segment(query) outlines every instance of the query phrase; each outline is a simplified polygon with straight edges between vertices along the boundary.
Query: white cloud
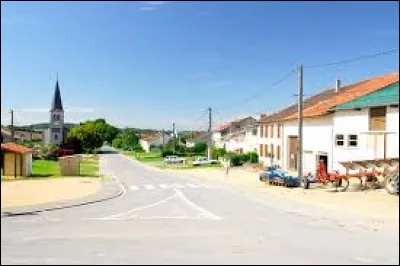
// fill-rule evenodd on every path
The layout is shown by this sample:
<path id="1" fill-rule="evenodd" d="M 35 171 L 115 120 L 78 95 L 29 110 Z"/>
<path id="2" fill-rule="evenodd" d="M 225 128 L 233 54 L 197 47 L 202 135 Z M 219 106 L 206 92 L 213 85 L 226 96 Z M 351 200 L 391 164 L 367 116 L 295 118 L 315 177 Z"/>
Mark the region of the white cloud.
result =
<path id="1" fill-rule="evenodd" d="M 152 11 L 157 9 L 163 5 L 164 5 L 169 2 L 167 1 L 143 1 L 139 3 L 145 4 L 139 8 L 142 11 Z"/>
<path id="2" fill-rule="evenodd" d="M 143 11 L 150 11 L 155 10 L 158 8 L 149 6 L 143 6 L 145 7 L 140 7 L 140 10 Z"/>

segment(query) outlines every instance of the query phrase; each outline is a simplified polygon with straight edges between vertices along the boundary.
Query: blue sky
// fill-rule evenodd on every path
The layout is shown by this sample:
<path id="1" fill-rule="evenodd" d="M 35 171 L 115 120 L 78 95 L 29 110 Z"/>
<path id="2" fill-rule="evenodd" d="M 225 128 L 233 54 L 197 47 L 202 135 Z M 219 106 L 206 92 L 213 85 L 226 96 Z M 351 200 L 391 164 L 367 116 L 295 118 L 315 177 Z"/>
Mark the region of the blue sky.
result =
<path id="1" fill-rule="evenodd" d="M 253 115 L 278 109 L 293 102 L 297 91 L 297 78 L 295 73 L 277 86 L 266 91 L 267 86 L 279 79 L 300 63 L 307 65 L 324 63 L 371 54 L 399 47 L 399 4 L 395 2 L 188 2 L 49 2 L 1 2 L 1 96 L 2 124 L 9 124 L 8 110 L 13 107 L 16 111 L 16 124 L 47 121 L 57 71 L 59 78 L 67 122 L 76 122 L 95 117 L 104 117 L 110 122 L 120 126 L 167 128 L 175 121 L 178 129 L 206 129 L 206 118 L 204 110 L 210 105 L 215 111 L 215 123 L 234 116 Z M 399 70 L 398 54 L 392 54 L 349 64 L 304 70 L 305 94 L 309 95 L 335 84 L 335 77 L 340 76 L 344 84 L 373 76 Z M 254 100 L 242 103 L 246 98 L 261 92 L 265 92 Z"/>

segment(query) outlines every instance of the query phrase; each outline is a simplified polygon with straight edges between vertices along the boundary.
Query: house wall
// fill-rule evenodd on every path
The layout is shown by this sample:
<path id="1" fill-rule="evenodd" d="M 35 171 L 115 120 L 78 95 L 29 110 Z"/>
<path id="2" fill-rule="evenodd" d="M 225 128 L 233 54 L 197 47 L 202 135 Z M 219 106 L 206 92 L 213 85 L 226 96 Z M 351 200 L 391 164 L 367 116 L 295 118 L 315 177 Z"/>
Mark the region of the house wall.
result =
<path id="1" fill-rule="evenodd" d="M 337 146 L 334 138 L 334 162 L 333 167 L 340 171 L 345 171 L 344 167 L 339 163 L 342 161 L 350 161 L 367 160 L 380 159 L 384 158 L 384 134 L 367 134 L 369 131 L 369 108 L 364 108 L 360 110 L 344 110 L 336 111 L 334 115 L 334 134 L 345 134 L 345 146 Z M 399 158 L 399 107 L 387 107 L 386 122 L 386 132 L 388 132 L 386 139 L 386 157 L 388 158 L 392 157 Z M 348 134 L 358 134 L 358 147 L 348 147 Z"/>
<path id="2" fill-rule="evenodd" d="M 277 164 L 281 166 L 283 165 L 283 140 L 282 136 L 283 130 L 283 125 L 281 128 L 280 137 L 278 137 L 278 125 L 282 123 L 269 123 L 267 124 L 261 124 L 258 128 L 257 150 L 259 157 L 259 161 L 266 165 Z M 274 148 L 274 158 L 267 155 L 265 149 L 265 145 L 269 146 L 268 147 L 268 154 L 271 154 L 271 144 Z M 277 153 L 278 145 L 280 148 L 280 158 L 277 158 Z M 263 151 L 261 154 L 261 149 L 260 145 L 263 145 Z M 273 135 L 271 135 L 271 127 L 273 130 Z M 266 134 L 266 130 L 268 130 L 268 134 Z"/>
<path id="3" fill-rule="evenodd" d="M 149 152 L 150 150 L 150 143 L 148 141 L 144 140 L 139 140 L 139 142 L 141 146 L 145 152 Z"/>
<path id="4" fill-rule="evenodd" d="M 392 132 L 396 132 L 393 134 L 389 134 L 387 137 L 387 157 L 396 158 L 400 157 L 399 156 L 399 109 L 398 105 L 397 107 L 391 106 L 393 107 L 388 107 L 387 112 L 387 131 Z"/>
<path id="5" fill-rule="evenodd" d="M 310 118 L 305 118 L 303 122 L 303 173 L 312 172 L 314 173 L 317 165 L 317 155 L 328 155 L 328 171 L 332 170 L 332 129 L 332 115 L 325 116 Z M 297 119 L 283 122 L 283 132 L 282 163 L 282 167 L 289 170 L 289 139 L 290 136 L 298 136 L 298 124 Z M 296 169 L 290 169 L 291 171 Z"/>
<path id="6" fill-rule="evenodd" d="M 4 155 L 4 175 L 7 176 L 14 176 L 14 169 L 16 169 L 16 175 L 19 176 L 30 176 L 32 172 L 32 154 L 22 154 L 24 155 L 7 152 L 5 152 Z M 16 161 L 15 165 L 14 163 L 14 157 Z"/>

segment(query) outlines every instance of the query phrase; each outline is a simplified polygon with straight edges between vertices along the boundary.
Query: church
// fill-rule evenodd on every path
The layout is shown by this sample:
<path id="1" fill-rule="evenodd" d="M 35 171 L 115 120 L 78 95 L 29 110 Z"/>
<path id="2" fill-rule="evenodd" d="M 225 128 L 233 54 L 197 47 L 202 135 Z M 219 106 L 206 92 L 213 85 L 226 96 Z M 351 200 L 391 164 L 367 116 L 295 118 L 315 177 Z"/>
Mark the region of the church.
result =
<path id="1" fill-rule="evenodd" d="M 51 107 L 50 112 L 50 121 L 49 128 L 44 131 L 44 136 L 43 141 L 45 145 L 55 145 L 59 146 L 66 140 L 67 129 L 64 125 L 64 112 L 61 97 L 60 89 L 58 79 L 57 79 Z"/>

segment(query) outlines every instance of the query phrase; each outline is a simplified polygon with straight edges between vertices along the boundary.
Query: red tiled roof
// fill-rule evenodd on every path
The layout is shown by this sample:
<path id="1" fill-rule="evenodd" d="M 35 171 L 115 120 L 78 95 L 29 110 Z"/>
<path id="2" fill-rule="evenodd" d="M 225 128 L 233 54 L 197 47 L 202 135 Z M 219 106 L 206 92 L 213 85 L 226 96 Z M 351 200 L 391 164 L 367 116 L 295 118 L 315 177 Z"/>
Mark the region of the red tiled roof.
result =
<path id="1" fill-rule="evenodd" d="M 399 81 L 399 71 L 394 73 L 388 74 L 381 76 L 375 77 L 356 83 L 344 87 L 329 97 L 321 100 L 315 104 L 303 109 L 303 117 L 312 117 L 319 116 L 327 114 L 330 109 L 335 106 L 343 103 L 351 101 L 360 97 L 376 91 L 382 88 L 392 84 Z M 295 113 L 284 118 L 284 120 L 288 120 L 297 118 L 297 110 Z"/>
<path id="2" fill-rule="evenodd" d="M 212 131 L 213 132 L 219 132 L 229 127 L 232 123 L 241 121 L 247 118 L 250 118 L 248 117 L 238 117 L 240 118 L 235 118 L 228 121 L 222 123 L 216 126 Z"/>
<path id="3" fill-rule="evenodd" d="M 8 143 L 2 143 L 1 145 L 1 149 L 2 151 L 6 151 L 16 153 L 29 153 L 34 151 L 30 148 L 14 143 L 10 143 L 12 142 Z"/>

